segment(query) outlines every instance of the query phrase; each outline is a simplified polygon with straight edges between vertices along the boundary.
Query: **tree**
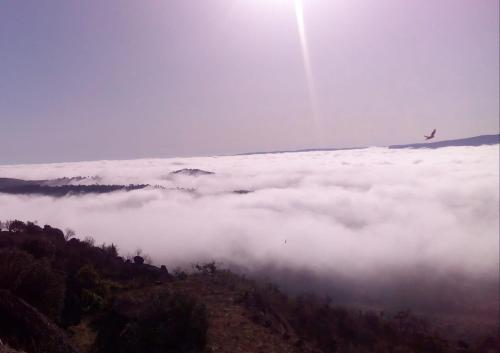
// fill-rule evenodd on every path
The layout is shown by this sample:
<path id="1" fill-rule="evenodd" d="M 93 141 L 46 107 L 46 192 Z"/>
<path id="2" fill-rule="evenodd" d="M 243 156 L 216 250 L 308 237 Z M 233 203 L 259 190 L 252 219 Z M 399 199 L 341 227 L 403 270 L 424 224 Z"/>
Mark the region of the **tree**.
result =
<path id="1" fill-rule="evenodd" d="M 65 231 L 64 237 L 66 241 L 68 241 L 72 238 L 75 237 L 76 234 L 74 230 L 69 228 L 66 228 Z"/>
<path id="2" fill-rule="evenodd" d="M 24 231 L 26 230 L 26 226 L 24 222 L 17 220 L 13 220 L 15 221 L 9 221 L 8 228 L 9 232 L 15 233 L 19 233 Z"/>
<path id="3" fill-rule="evenodd" d="M 95 243 L 95 239 L 94 238 L 90 236 L 86 236 L 83 241 L 84 243 L 90 247 L 94 247 Z"/>

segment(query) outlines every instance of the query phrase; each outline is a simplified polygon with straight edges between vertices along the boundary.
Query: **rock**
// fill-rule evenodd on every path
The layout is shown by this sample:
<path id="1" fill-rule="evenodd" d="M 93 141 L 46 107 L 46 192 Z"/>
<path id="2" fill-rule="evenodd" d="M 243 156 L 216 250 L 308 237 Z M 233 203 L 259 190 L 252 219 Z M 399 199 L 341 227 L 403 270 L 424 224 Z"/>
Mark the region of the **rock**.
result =
<path id="1" fill-rule="evenodd" d="M 199 169 L 194 169 L 187 168 L 183 169 L 177 170 L 169 174 L 177 175 L 181 175 L 196 176 L 207 175 L 211 175 L 216 174 L 212 172 Z"/>
<path id="2" fill-rule="evenodd" d="M 50 227 L 52 226 L 46 225 L 45 225 L 43 229 L 43 230 L 45 234 L 53 239 L 55 243 L 62 244 L 66 243 L 65 242 L 64 234 L 61 229 Z"/>
<path id="3" fill-rule="evenodd" d="M 234 190 L 233 193 L 238 194 L 246 194 L 254 192 L 250 190 L 246 190 L 242 189 L 243 190 Z"/>
<path id="4" fill-rule="evenodd" d="M 138 255 L 136 256 L 134 256 L 133 261 L 134 259 L 134 264 L 139 265 L 143 265 L 144 263 L 144 258 Z"/>
<path id="5" fill-rule="evenodd" d="M 0 353 L 25 353 L 17 350 L 15 350 L 6 345 L 3 345 L 1 339 L 0 342 Z"/>
<path id="6" fill-rule="evenodd" d="M 18 346 L 31 353 L 79 353 L 79 352 L 63 331 L 59 328 L 44 315 L 25 301 L 5 290 L 0 290 L 0 334 L 6 341 L 15 342 L 15 346 Z"/>

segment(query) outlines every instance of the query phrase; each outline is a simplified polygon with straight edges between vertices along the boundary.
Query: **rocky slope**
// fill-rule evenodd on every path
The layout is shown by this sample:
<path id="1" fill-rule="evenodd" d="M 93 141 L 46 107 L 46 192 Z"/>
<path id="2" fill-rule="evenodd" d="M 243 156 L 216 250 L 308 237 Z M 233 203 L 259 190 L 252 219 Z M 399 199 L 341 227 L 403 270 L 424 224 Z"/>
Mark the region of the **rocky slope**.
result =
<path id="1" fill-rule="evenodd" d="M 176 269 L 170 273 L 165 266 L 158 267 L 147 264 L 141 255 L 126 259 L 119 256 L 115 244 L 95 246 L 92 239 L 81 240 L 64 235 L 59 229 L 48 226 L 40 227 L 35 224 L 13 221 L 2 224 L 8 228 L 0 233 L 0 353 L 13 353 L 12 349 L 29 353 L 222 353 L 310 353 L 357 352 L 361 353 L 424 352 L 460 353 L 471 352 L 494 353 L 499 345 L 497 332 L 486 333 L 480 338 L 451 337 L 429 322 L 406 311 L 393 313 L 362 311 L 337 306 L 326 298 L 319 298 L 309 295 L 290 297 L 271 284 L 255 282 L 228 270 L 219 269 L 215 263 L 196 264 L 189 273 Z"/>

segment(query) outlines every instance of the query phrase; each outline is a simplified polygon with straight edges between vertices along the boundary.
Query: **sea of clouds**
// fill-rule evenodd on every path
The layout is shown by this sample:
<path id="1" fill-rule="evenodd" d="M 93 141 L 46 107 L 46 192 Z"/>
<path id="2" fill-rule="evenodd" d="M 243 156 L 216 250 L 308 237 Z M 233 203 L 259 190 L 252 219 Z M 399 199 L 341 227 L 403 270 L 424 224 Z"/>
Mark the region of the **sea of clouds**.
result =
<path id="1" fill-rule="evenodd" d="M 153 159 L 29 165 L 0 166 L 0 177 L 28 179 L 45 179 L 82 176 L 97 177 L 87 182 L 107 184 L 148 184 L 166 187 L 98 195 L 60 197 L 0 195 L 0 219 L 36 220 L 41 224 L 73 228 L 80 237 L 91 236 L 99 243 L 116 243 L 122 254 L 132 253 L 140 247 L 157 264 L 166 264 L 168 268 L 212 259 L 257 275 L 266 276 L 290 291 L 311 291 L 332 296 L 340 302 L 350 301 L 373 306 L 389 303 L 411 306 L 418 302 L 428 310 L 462 307 L 473 313 L 494 314 L 498 304 L 499 238 L 499 146 L 451 147 L 432 150 L 373 148 L 354 150 L 190 158 Z M 216 174 L 195 176 L 169 174 L 182 168 L 199 168 Z M 244 189 L 251 193 L 233 193 Z"/>

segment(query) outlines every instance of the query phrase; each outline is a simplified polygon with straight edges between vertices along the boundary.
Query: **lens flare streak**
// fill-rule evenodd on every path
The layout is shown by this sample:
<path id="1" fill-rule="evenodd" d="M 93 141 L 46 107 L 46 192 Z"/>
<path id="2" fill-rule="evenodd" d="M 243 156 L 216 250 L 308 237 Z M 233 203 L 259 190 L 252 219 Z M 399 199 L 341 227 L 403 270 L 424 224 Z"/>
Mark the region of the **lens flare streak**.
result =
<path id="1" fill-rule="evenodd" d="M 309 51 L 309 46 L 306 34 L 306 30 L 304 16 L 303 0 L 295 0 L 295 12 L 297 23 L 304 66 L 307 85 L 308 96 L 315 132 L 317 137 L 322 144 L 323 140 L 323 135 L 320 122 L 320 116 L 317 101 L 317 97 Z"/>

